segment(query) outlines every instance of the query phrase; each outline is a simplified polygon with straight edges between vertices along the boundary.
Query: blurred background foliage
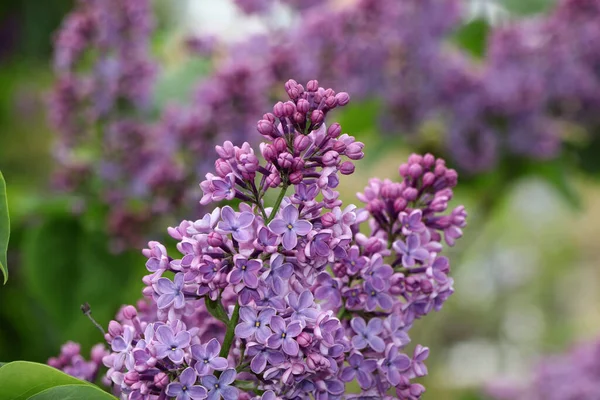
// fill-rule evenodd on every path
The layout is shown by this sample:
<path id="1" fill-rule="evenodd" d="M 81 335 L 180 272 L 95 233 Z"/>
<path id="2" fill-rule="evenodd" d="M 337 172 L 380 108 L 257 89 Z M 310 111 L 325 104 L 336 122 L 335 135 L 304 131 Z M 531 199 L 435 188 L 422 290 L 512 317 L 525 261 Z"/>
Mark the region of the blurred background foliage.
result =
<path id="1" fill-rule="evenodd" d="M 442 311 L 416 323 L 411 335 L 413 342 L 431 347 L 425 399 L 483 400 L 480 387 L 499 375 L 522 380 L 540 355 L 564 349 L 575 342 L 592 338 L 600 333 L 599 283 L 600 185 L 597 179 L 600 172 L 599 139 L 587 146 L 579 149 L 574 163 L 571 151 L 552 161 L 538 162 L 506 159 L 496 169 L 483 175 L 462 177 L 454 204 L 464 203 L 470 212 L 468 228 L 452 255 L 456 292 Z M 12 227 L 8 264 L 11 275 L 8 285 L 0 287 L 0 362 L 22 359 L 43 362 L 58 353 L 60 345 L 70 338 L 82 342 L 83 352 L 102 338 L 78 307 L 88 301 L 97 320 L 105 326 L 121 304 L 133 303 L 139 298 L 145 261 L 138 248 L 119 254 L 111 253 L 102 221 L 104 210 L 99 204 L 83 217 L 72 212 L 73 203 L 67 194 L 54 192 L 49 182 L 53 166 L 51 148 L 54 132 L 50 129 L 45 114 L 46 94 L 53 80 L 50 64 L 52 34 L 73 5 L 71 0 L 17 0 L 0 2 L 0 167 L 7 181 Z M 421 130 L 432 139 L 416 145 L 403 137 L 382 136 L 377 121 L 377 101 L 351 105 L 338 116 L 342 126 L 366 144 L 366 156 L 351 179 L 342 180 L 341 191 L 345 201 L 351 201 L 371 176 L 395 178 L 397 165 L 411 152 L 435 149 L 436 136 L 443 127 L 425 126 Z M 206 61 L 186 58 L 179 43 L 186 28 L 181 21 L 187 2 L 154 1 L 159 23 L 153 45 L 163 68 L 156 93 L 157 108 L 170 99 L 185 99 L 190 91 L 189 82 L 209 71 Z M 545 12 L 554 6 L 551 0 L 505 0 L 501 1 L 465 0 L 473 16 L 449 39 L 479 59 L 485 55 L 487 34 L 492 22 Z"/>

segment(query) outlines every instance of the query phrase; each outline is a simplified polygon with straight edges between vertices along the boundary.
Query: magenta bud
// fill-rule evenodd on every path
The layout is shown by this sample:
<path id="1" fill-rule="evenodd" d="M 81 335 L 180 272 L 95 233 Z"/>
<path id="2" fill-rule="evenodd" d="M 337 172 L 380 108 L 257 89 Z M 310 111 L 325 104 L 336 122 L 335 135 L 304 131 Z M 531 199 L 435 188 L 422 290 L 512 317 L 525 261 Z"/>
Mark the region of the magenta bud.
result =
<path id="1" fill-rule="evenodd" d="M 367 240 L 367 242 L 365 246 L 365 250 L 370 253 L 376 253 L 382 250 L 383 250 L 383 246 L 381 242 L 378 238 L 372 237 Z"/>
<path id="2" fill-rule="evenodd" d="M 95 345 L 94 345 L 91 350 L 91 357 L 90 355 L 91 361 L 92 361 L 98 364 L 101 364 L 102 360 L 102 358 L 108 354 L 105 348 L 104 344 L 100 343 Z"/>
<path id="3" fill-rule="evenodd" d="M 325 100 L 325 105 L 330 109 L 334 109 L 337 104 L 337 100 L 335 96 L 327 96 Z"/>
<path id="4" fill-rule="evenodd" d="M 322 161 L 325 166 L 332 166 L 337 164 L 339 158 L 339 154 L 336 152 L 332 150 L 330 150 L 325 153 L 322 158 Z"/>
<path id="5" fill-rule="evenodd" d="M 138 382 L 140 377 L 138 372 L 134 371 L 129 371 L 131 372 L 126 373 L 124 377 L 124 382 L 128 385 L 130 386 Z"/>
<path id="6" fill-rule="evenodd" d="M 428 153 L 423 156 L 423 164 L 424 168 L 428 169 L 432 167 L 435 163 L 435 158 L 432 154 Z"/>
<path id="7" fill-rule="evenodd" d="M 263 146 L 261 146 L 261 152 L 265 160 L 272 163 L 277 157 L 277 152 L 275 148 L 272 144 L 267 144 Z"/>
<path id="8" fill-rule="evenodd" d="M 281 177 L 280 179 L 279 173 L 271 173 L 266 179 L 266 183 L 269 187 L 274 188 L 278 187 L 279 186 L 281 182 Z"/>
<path id="9" fill-rule="evenodd" d="M 405 210 L 407 206 L 407 202 L 405 198 L 399 197 L 394 202 L 394 210 L 396 213 L 400 213 L 400 212 Z"/>
<path id="10" fill-rule="evenodd" d="M 336 222 L 337 221 L 335 216 L 332 212 L 328 212 L 324 214 L 323 214 L 321 218 L 321 221 L 324 227 L 327 228 L 333 226 Z"/>
<path id="11" fill-rule="evenodd" d="M 137 315 L 137 311 L 134 306 L 130 305 L 128 305 L 124 307 L 122 311 L 123 317 L 128 320 L 130 320 L 136 317 Z"/>
<path id="12" fill-rule="evenodd" d="M 299 112 L 295 112 L 293 116 L 294 122 L 301 124 L 305 122 L 306 120 L 306 114 Z"/>
<path id="13" fill-rule="evenodd" d="M 290 183 L 291 183 L 295 185 L 300 184 L 303 180 L 304 176 L 302 171 L 293 171 L 289 176 Z"/>
<path id="14" fill-rule="evenodd" d="M 388 199 L 395 199 L 401 195 L 401 188 L 399 184 L 393 183 L 385 183 L 381 188 L 381 194 L 383 198 Z"/>
<path id="15" fill-rule="evenodd" d="M 348 93 L 344 92 L 339 92 L 341 93 L 337 93 L 335 96 L 337 100 L 337 104 L 340 106 L 344 106 L 349 103 L 350 99 L 350 97 Z"/>
<path id="16" fill-rule="evenodd" d="M 286 151 L 278 155 L 277 161 L 280 167 L 284 169 L 290 169 L 292 165 L 294 159 L 292 155 Z"/>
<path id="17" fill-rule="evenodd" d="M 313 111 L 311 114 L 311 122 L 315 125 L 321 124 L 324 120 L 324 115 L 323 111 L 319 110 L 313 110 Z"/>
<path id="18" fill-rule="evenodd" d="M 426 172 L 423 176 L 422 180 L 424 188 L 425 187 L 427 187 L 432 186 L 436 178 L 435 176 L 436 175 L 431 172 Z"/>
<path id="19" fill-rule="evenodd" d="M 273 145 L 278 154 L 283 152 L 287 151 L 287 146 L 286 142 L 283 138 L 279 137 L 273 141 Z"/>
<path id="20" fill-rule="evenodd" d="M 273 125 L 276 121 L 276 120 L 275 116 L 271 113 L 267 113 L 263 115 L 263 120 L 267 120 L 267 121 L 272 123 Z"/>
<path id="21" fill-rule="evenodd" d="M 399 166 L 399 175 L 403 177 L 407 177 L 408 176 L 408 172 L 409 166 L 407 163 L 404 163 Z"/>
<path id="22" fill-rule="evenodd" d="M 374 199 L 368 202 L 366 209 L 370 212 L 370 213 L 375 214 L 382 212 L 385 208 L 385 203 L 380 199 Z"/>
<path id="23" fill-rule="evenodd" d="M 330 125 L 327 130 L 327 135 L 331 138 L 337 138 L 341 133 L 341 127 L 339 123 L 334 123 Z"/>
<path id="24" fill-rule="evenodd" d="M 257 129 L 260 134 L 266 137 L 270 138 L 274 137 L 274 133 L 276 133 L 276 129 L 274 129 L 274 124 L 271 122 L 267 120 L 264 119 L 257 122 Z"/>
<path id="25" fill-rule="evenodd" d="M 417 199 L 418 195 L 418 190 L 415 188 L 409 187 L 405 189 L 402 194 L 404 198 L 408 201 L 414 201 Z"/>
<path id="26" fill-rule="evenodd" d="M 281 118 L 285 116 L 285 108 L 283 102 L 279 101 L 273 107 L 273 113 L 277 118 Z"/>
<path id="27" fill-rule="evenodd" d="M 409 164 L 419 164 L 423 161 L 423 157 L 422 156 L 415 153 L 414 153 L 409 156 L 408 161 Z"/>
<path id="28" fill-rule="evenodd" d="M 52 357 L 47 360 L 47 364 L 52 367 L 59 369 L 62 367 L 62 363 L 56 357 Z"/>
<path id="29" fill-rule="evenodd" d="M 350 161 L 346 161 L 342 163 L 339 169 L 340 173 L 344 175 L 349 175 L 355 172 L 355 165 Z"/>
<path id="30" fill-rule="evenodd" d="M 425 279 L 421 281 L 420 284 L 421 289 L 424 294 L 429 294 L 433 292 L 433 286 L 431 282 L 429 280 Z"/>
<path id="31" fill-rule="evenodd" d="M 409 166 L 408 172 L 410 176 L 414 179 L 418 179 L 423 173 L 423 168 L 418 164 L 413 164 Z"/>
<path id="32" fill-rule="evenodd" d="M 311 142 L 311 140 L 309 136 L 303 135 L 299 134 L 301 135 L 296 136 L 294 140 L 294 149 L 299 152 L 303 152 L 305 150 L 310 146 Z"/>
<path id="33" fill-rule="evenodd" d="M 344 154 L 346 149 L 346 144 L 343 142 L 339 140 L 335 140 L 332 145 L 332 149 L 336 151 L 341 154 Z"/>
<path id="34" fill-rule="evenodd" d="M 68 341 L 68 342 L 64 344 L 61 348 L 61 356 L 63 356 L 70 359 L 71 358 L 79 354 L 80 354 L 80 344 L 76 343 L 77 342 Z"/>
<path id="35" fill-rule="evenodd" d="M 123 331 L 123 329 L 122 325 L 118 322 L 112 319 L 109 323 L 108 328 L 108 332 L 112 337 L 116 337 L 122 335 Z"/>
<path id="36" fill-rule="evenodd" d="M 348 144 L 345 153 L 345 155 L 349 158 L 353 160 L 358 160 L 363 158 L 364 154 L 362 151 L 363 147 L 364 149 L 364 144 L 361 142 L 355 142 Z"/>
<path id="37" fill-rule="evenodd" d="M 167 374 L 163 372 L 158 372 L 154 377 L 154 383 L 157 387 L 162 388 L 166 387 L 169 383 L 170 382 L 169 378 Z"/>
<path id="38" fill-rule="evenodd" d="M 310 109 L 310 104 L 308 100 L 302 98 L 298 100 L 296 106 L 297 111 L 304 114 L 307 114 Z"/>
<path id="39" fill-rule="evenodd" d="M 318 90 L 319 86 L 318 81 L 316 80 L 311 80 L 307 83 L 306 90 L 310 92 L 315 92 Z"/>
<path id="40" fill-rule="evenodd" d="M 303 170 L 305 165 L 305 161 L 303 159 L 299 157 L 295 157 L 293 160 L 291 168 L 294 171 L 299 171 Z"/>
<path id="41" fill-rule="evenodd" d="M 223 237 L 218 233 L 213 231 L 208 234 L 207 241 L 210 246 L 215 247 L 220 247 L 224 244 Z"/>
<path id="42" fill-rule="evenodd" d="M 306 332 L 301 332 L 296 338 L 296 340 L 301 347 L 307 347 L 311 345 L 312 341 L 312 337 Z"/>
<path id="43" fill-rule="evenodd" d="M 152 297 L 154 293 L 154 289 L 150 286 L 148 286 L 152 284 L 152 282 L 145 283 L 145 277 L 146 279 L 147 277 L 150 282 L 150 277 L 149 276 L 145 276 L 144 278 L 143 276 L 143 283 L 147 285 L 147 286 L 142 289 L 142 293 L 144 297 L 148 297 L 148 298 Z"/>
<path id="44" fill-rule="evenodd" d="M 232 171 L 231 167 L 227 162 L 222 159 L 217 159 L 215 162 L 215 169 L 218 175 L 219 176 L 223 178 L 227 176 L 227 174 L 231 173 Z"/>
<path id="45" fill-rule="evenodd" d="M 294 115 L 294 114 L 296 111 L 296 106 L 293 102 L 289 101 L 283 103 L 284 115 L 289 117 Z"/>
<path id="46" fill-rule="evenodd" d="M 451 187 L 457 186 L 456 185 L 458 181 L 458 176 L 457 172 L 453 169 L 448 169 L 445 175 L 448 182 L 448 186 Z"/>

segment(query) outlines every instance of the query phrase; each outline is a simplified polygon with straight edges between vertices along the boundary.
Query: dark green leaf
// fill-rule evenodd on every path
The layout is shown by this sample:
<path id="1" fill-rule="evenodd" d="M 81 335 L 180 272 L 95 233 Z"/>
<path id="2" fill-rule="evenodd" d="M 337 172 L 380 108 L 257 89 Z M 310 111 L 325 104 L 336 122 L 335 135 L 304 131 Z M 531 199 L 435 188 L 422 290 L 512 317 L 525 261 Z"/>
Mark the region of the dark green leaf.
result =
<path id="1" fill-rule="evenodd" d="M 8 212 L 8 208 L 6 192 L 6 184 L 2 174 L 0 171 L 0 272 L 1 270 L 4 277 L 3 281 L 5 285 L 8 279 L 7 256 L 7 250 L 10 234 L 10 221 Z"/>
<path id="2" fill-rule="evenodd" d="M 28 400 L 77 400 L 81 399 L 90 400 L 115 400 L 115 397 L 97 387 L 85 384 L 80 384 L 78 385 L 69 385 L 57 386 L 43 391 L 29 398 Z"/>
<path id="3" fill-rule="evenodd" d="M 453 37 L 454 41 L 462 48 L 478 58 L 482 58 L 485 54 L 487 43 L 487 39 L 490 28 L 489 24 L 484 19 L 475 19 L 460 27 Z"/>
<path id="4" fill-rule="evenodd" d="M 207 297 L 205 297 L 205 302 L 207 309 L 211 315 L 225 324 L 229 324 L 229 319 L 227 313 L 224 308 L 221 302 L 220 298 L 214 301 Z"/>
<path id="5" fill-rule="evenodd" d="M 3 399 L 16 400 L 24 400 L 51 387 L 63 385 L 88 385 L 87 383 L 75 378 L 47 365 L 24 361 L 17 361 L 6 364 L 0 370 L 0 390 Z"/>

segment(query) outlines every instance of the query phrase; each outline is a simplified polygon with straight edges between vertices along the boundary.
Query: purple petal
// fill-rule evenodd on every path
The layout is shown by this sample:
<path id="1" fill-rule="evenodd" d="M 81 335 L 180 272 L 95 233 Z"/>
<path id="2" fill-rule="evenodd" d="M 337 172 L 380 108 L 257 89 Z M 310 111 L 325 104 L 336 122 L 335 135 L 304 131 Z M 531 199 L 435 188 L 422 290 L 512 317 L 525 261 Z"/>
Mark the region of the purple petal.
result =
<path id="1" fill-rule="evenodd" d="M 257 374 L 261 373 L 266 367 L 267 361 L 267 355 L 264 353 L 258 353 L 251 361 L 250 366 L 252 371 Z"/>
<path id="2" fill-rule="evenodd" d="M 174 292 L 177 290 L 173 282 L 167 278 L 163 277 L 159 278 L 156 284 L 156 289 L 159 294 L 169 294 Z"/>
<path id="3" fill-rule="evenodd" d="M 420 247 L 420 240 L 418 236 L 413 234 L 411 234 L 406 238 L 406 242 L 407 246 L 410 251 L 414 250 Z"/>
<path id="4" fill-rule="evenodd" d="M 286 338 L 283 342 L 283 346 L 282 347 L 284 352 L 289 355 L 291 356 L 295 356 L 298 354 L 299 350 L 299 346 L 297 342 L 291 338 L 289 339 Z"/>
<path id="5" fill-rule="evenodd" d="M 174 284 L 177 289 L 183 287 L 184 281 L 184 274 L 180 272 L 174 275 Z"/>
<path id="6" fill-rule="evenodd" d="M 363 318 L 359 317 L 355 317 L 350 321 L 351 326 L 356 333 L 363 333 L 366 329 L 366 324 Z"/>
<path id="7" fill-rule="evenodd" d="M 259 315 L 259 320 L 260 320 L 262 324 L 269 324 L 271 320 L 271 318 L 275 315 L 276 311 L 272 308 L 267 308 L 263 310 L 262 310 Z"/>
<path id="8" fill-rule="evenodd" d="M 239 216 L 237 220 L 237 224 L 239 228 L 246 228 L 250 226 L 253 222 L 255 217 L 252 213 L 248 212 L 242 212 Z"/>
<path id="9" fill-rule="evenodd" d="M 385 349 L 385 343 L 382 339 L 377 336 L 371 336 L 368 341 L 371 348 L 377 352 L 383 352 Z"/>
<path id="10" fill-rule="evenodd" d="M 241 307 L 239 311 L 239 315 L 242 320 L 252 325 L 255 321 L 257 316 L 255 310 L 251 307 Z"/>
<path id="11" fill-rule="evenodd" d="M 234 210 L 229 206 L 226 206 L 222 208 L 221 212 L 221 216 L 222 220 L 228 222 L 228 225 L 232 226 L 236 219 Z"/>
<path id="12" fill-rule="evenodd" d="M 230 273 L 228 277 L 230 283 L 235 285 L 241 281 L 243 277 L 243 272 L 242 270 L 238 268 L 234 268 Z"/>
<path id="13" fill-rule="evenodd" d="M 219 354 L 221 348 L 221 344 L 219 343 L 217 339 L 213 338 L 206 345 L 206 357 L 210 359 L 214 358 L 215 357 Z"/>
<path id="14" fill-rule="evenodd" d="M 284 232 L 288 231 L 287 225 L 285 221 L 281 219 L 275 219 L 268 224 L 268 228 L 274 233 L 278 235 L 282 235 Z"/>
<path id="15" fill-rule="evenodd" d="M 257 329 L 256 330 L 256 340 L 261 343 L 265 343 L 268 339 L 272 332 L 267 326 L 263 325 Z"/>
<path id="16" fill-rule="evenodd" d="M 239 392 L 237 388 L 230 386 L 226 386 L 221 389 L 221 396 L 222 396 L 224 400 L 237 400 L 239 397 Z"/>
<path id="17" fill-rule="evenodd" d="M 342 370 L 341 376 L 340 374 L 340 379 L 345 382 L 349 382 L 353 380 L 356 374 L 356 370 L 351 367 L 347 367 Z"/>
<path id="18" fill-rule="evenodd" d="M 173 344 L 180 348 L 186 347 L 190 344 L 191 336 L 189 332 L 187 331 L 181 331 L 175 336 Z"/>
<path id="19" fill-rule="evenodd" d="M 285 330 L 285 323 L 284 321 L 281 317 L 277 316 L 273 316 L 271 319 L 270 325 L 273 331 L 280 334 L 284 332 Z"/>
<path id="20" fill-rule="evenodd" d="M 283 247 L 287 250 L 291 250 L 295 248 L 297 244 L 297 236 L 295 232 L 291 230 L 286 230 L 283 234 L 282 241 Z"/>
<path id="21" fill-rule="evenodd" d="M 172 382 L 167 386 L 166 393 L 168 396 L 175 397 L 184 391 L 181 389 L 184 388 L 182 384 L 178 382 Z"/>
<path id="22" fill-rule="evenodd" d="M 393 301 L 391 297 L 391 296 L 386 293 L 379 293 L 378 298 L 378 302 L 382 309 L 386 311 L 388 311 L 392 309 L 393 305 Z"/>
<path id="23" fill-rule="evenodd" d="M 368 323 L 368 324 L 367 328 L 370 335 L 376 335 L 380 333 L 383 329 L 383 323 L 381 319 L 377 318 L 372 318 Z"/>
<path id="24" fill-rule="evenodd" d="M 161 359 L 167 356 L 167 355 L 169 351 L 170 347 L 166 345 L 158 343 L 154 344 L 154 349 L 156 354 L 156 358 Z"/>
<path id="25" fill-rule="evenodd" d="M 293 337 L 291 338 L 298 336 L 302 331 L 302 327 L 300 323 L 298 322 L 292 322 L 287 328 L 286 337 Z"/>
<path id="26" fill-rule="evenodd" d="M 234 239 L 235 239 L 239 242 L 245 242 L 249 241 L 252 237 L 250 233 L 247 230 L 243 229 L 242 230 L 234 231 L 232 235 Z"/>
<path id="27" fill-rule="evenodd" d="M 180 349 L 177 349 L 173 351 L 170 351 L 168 356 L 175 364 L 179 364 L 183 362 L 184 355 L 184 351 Z"/>
<path id="28" fill-rule="evenodd" d="M 294 223 L 294 230 L 298 235 L 303 236 L 307 235 L 312 229 L 312 225 L 309 221 L 303 220 L 299 220 Z"/>
<path id="29" fill-rule="evenodd" d="M 217 384 L 218 380 L 215 376 L 211 375 L 203 376 L 201 381 L 203 386 L 210 390 L 212 390 L 216 384 Z"/>
<path id="30" fill-rule="evenodd" d="M 166 294 L 160 295 L 157 301 L 157 306 L 159 309 L 163 309 L 168 307 L 175 301 L 176 295 L 172 293 L 168 294 Z"/>
<path id="31" fill-rule="evenodd" d="M 355 349 L 360 350 L 366 347 L 367 346 L 367 342 L 361 335 L 357 335 L 352 338 L 352 344 Z"/>
<path id="32" fill-rule="evenodd" d="M 245 285 L 251 288 L 257 288 L 258 286 L 258 277 L 253 273 L 248 271 L 244 274 L 244 278 L 243 278 Z"/>
<path id="33" fill-rule="evenodd" d="M 256 330 L 256 328 L 253 324 L 244 322 L 239 324 L 238 324 L 235 329 L 235 335 L 239 337 L 240 338 L 244 339 L 248 338 L 254 334 Z M 270 335 L 270 331 L 269 329 L 269 333 Z"/>
<path id="34" fill-rule="evenodd" d="M 293 224 L 297 221 L 299 214 L 298 210 L 295 206 L 290 204 L 290 205 L 286 206 L 283 211 L 282 214 L 283 220 L 287 223 Z"/>
<path id="35" fill-rule="evenodd" d="M 214 357 L 209 363 L 209 364 L 214 370 L 218 370 L 221 371 L 227 369 L 228 365 L 228 360 L 223 357 Z"/>
<path id="36" fill-rule="evenodd" d="M 203 345 L 197 344 L 195 344 L 191 346 L 191 350 L 192 358 L 198 361 L 202 360 L 207 357 L 206 356 L 205 350 Z"/>
<path id="37" fill-rule="evenodd" d="M 156 331 L 156 332 L 155 336 L 157 340 L 166 345 L 170 346 L 173 344 L 174 340 L 174 336 L 172 330 L 168 326 L 162 325 L 161 326 L 160 325 Z"/>
<path id="38" fill-rule="evenodd" d="M 196 382 L 197 377 L 196 373 L 194 369 L 190 367 L 187 367 L 181 374 L 179 378 L 179 381 L 184 385 L 189 387 L 195 384 Z"/>
<path id="39" fill-rule="evenodd" d="M 411 364 L 411 360 L 408 356 L 404 354 L 400 354 L 399 356 L 395 358 L 394 363 L 394 364 L 398 370 L 403 371 L 407 370 L 410 366 Z"/>
<path id="40" fill-rule="evenodd" d="M 220 400 L 221 398 L 221 390 L 219 389 L 215 389 L 208 392 L 207 400 Z"/>
<path id="41" fill-rule="evenodd" d="M 235 369 L 231 368 L 224 371 L 221 375 L 219 379 L 219 384 L 222 386 L 228 385 L 234 382 L 235 379 L 237 375 L 237 373 Z"/>
<path id="42" fill-rule="evenodd" d="M 179 293 L 175 295 L 174 300 L 174 308 L 179 309 L 183 308 L 185 305 L 185 298 L 183 294 L 184 293 L 179 292 Z"/>
<path id="43" fill-rule="evenodd" d="M 424 261 L 428 259 L 429 257 L 429 252 L 424 248 L 419 248 L 413 252 L 412 255 L 413 258 L 420 261 Z"/>
<path id="44" fill-rule="evenodd" d="M 111 347 L 113 351 L 117 352 L 121 352 L 126 350 L 128 346 L 128 345 L 125 341 L 122 336 L 118 336 L 113 339 L 113 340 L 111 344 Z"/>
<path id="45" fill-rule="evenodd" d="M 373 383 L 373 379 L 371 375 L 362 370 L 359 369 L 357 372 L 357 380 L 359 384 L 360 387 L 364 390 L 365 390 L 371 387 Z"/>
<path id="46" fill-rule="evenodd" d="M 312 294 L 309 290 L 306 290 L 300 295 L 298 307 L 300 309 L 304 309 L 310 307 L 314 302 L 314 298 Z"/>
<path id="47" fill-rule="evenodd" d="M 201 400 L 206 398 L 207 396 L 207 391 L 204 387 L 195 385 L 197 386 L 188 386 L 188 390 L 187 392 L 190 397 L 194 400 Z"/>
<path id="48" fill-rule="evenodd" d="M 267 343 L 267 347 L 275 349 L 280 348 L 283 340 L 280 333 L 274 333 L 268 338 Z"/>

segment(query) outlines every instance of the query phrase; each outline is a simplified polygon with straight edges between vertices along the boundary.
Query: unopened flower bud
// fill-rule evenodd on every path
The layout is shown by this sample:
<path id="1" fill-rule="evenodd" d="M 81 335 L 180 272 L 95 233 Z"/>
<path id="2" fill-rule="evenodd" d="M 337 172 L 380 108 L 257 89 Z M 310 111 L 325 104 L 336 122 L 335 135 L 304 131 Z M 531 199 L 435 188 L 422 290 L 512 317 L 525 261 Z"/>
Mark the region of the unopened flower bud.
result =
<path id="1" fill-rule="evenodd" d="M 298 112 L 305 114 L 310 110 L 310 104 L 306 99 L 302 99 L 302 98 L 297 101 L 296 108 Z"/>
<path id="2" fill-rule="evenodd" d="M 303 152 L 305 150 L 310 146 L 311 142 L 311 138 L 305 135 L 299 135 L 295 137 L 294 142 L 294 149 L 299 152 Z"/>
<path id="3" fill-rule="evenodd" d="M 128 305 L 124 307 L 122 311 L 123 317 L 128 320 L 130 320 L 136 317 L 137 315 L 137 311 L 134 306 L 130 305 Z"/>
<path id="4" fill-rule="evenodd" d="M 290 169 L 292 165 L 294 159 L 292 155 L 286 151 L 287 152 L 283 152 L 278 156 L 277 161 L 281 169 Z"/>
<path id="5" fill-rule="evenodd" d="M 122 325 L 118 322 L 112 319 L 109 323 L 108 328 L 108 332 L 112 337 L 116 337 L 122 335 L 123 333 L 123 329 Z"/>
<path id="6" fill-rule="evenodd" d="M 322 158 L 323 165 L 328 166 L 332 166 L 337 164 L 339 158 L 339 154 L 336 152 L 332 150 L 330 150 L 325 153 Z"/>
<path id="7" fill-rule="evenodd" d="M 418 195 L 418 190 L 415 188 L 409 187 L 405 189 L 402 194 L 404 198 L 408 201 L 414 201 L 417 199 Z"/>
<path id="8" fill-rule="evenodd" d="M 311 121 L 314 125 L 318 125 L 321 124 L 324 120 L 324 115 L 323 111 L 319 110 L 314 110 L 311 114 Z"/>
<path id="9" fill-rule="evenodd" d="M 285 111 L 284 103 L 280 101 L 276 103 L 273 108 L 273 113 L 277 118 L 281 118 L 285 116 L 286 116 Z"/>
<path id="10" fill-rule="evenodd" d="M 422 174 L 423 172 L 423 168 L 418 164 L 411 164 L 408 170 L 409 175 L 414 179 L 415 179 L 419 178 Z"/>
<path id="11" fill-rule="evenodd" d="M 344 106 L 349 103 L 350 99 L 350 97 L 348 93 L 344 92 L 340 92 L 335 95 L 335 96 L 337 100 L 337 104 L 340 106 Z"/>
<path id="12" fill-rule="evenodd" d="M 163 372 L 158 372 L 154 377 L 154 383 L 157 387 L 162 388 L 166 387 L 169 383 L 170 382 L 169 378 L 167 374 Z"/>
<path id="13" fill-rule="evenodd" d="M 321 221 L 324 227 L 327 228 L 333 226 L 336 222 L 337 221 L 335 216 L 332 212 L 328 212 L 324 214 L 323 214 L 321 218 Z"/>
<path id="14" fill-rule="evenodd" d="M 339 169 L 340 173 L 344 175 L 349 175 L 355 172 L 355 165 L 350 161 L 346 161 L 342 163 Z"/>
<path id="15" fill-rule="evenodd" d="M 327 135 L 331 138 L 338 138 L 341 133 L 341 127 L 339 123 L 334 123 L 330 125 L 327 130 Z"/>
<path id="16" fill-rule="evenodd" d="M 290 183 L 296 185 L 301 183 L 304 177 L 303 172 L 301 171 L 294 171 L 289 175 L 289 179 Z"/>
<path id="17" fill-rule="evenodd" d="M 273 145 L 278 154 L 283 152 L 286 151 L 287 151 L 287 146 L 286 142 L 282 137 L 278 138 L 273 141 Z"/>
<path id="18" fill-rule="evenodd" d="M 129 371 L 131 372 L 126 373 L 124 377 L 124 382 L 128 385 L 130 386 L 138 382 L 140 377 L 138 372 L 134 371 Z"/>
<path id="19" fill-rule="evenodd" d="M 208 234 L 207 239 L 208 244 L 213 247 L 221 247 L 224 243 L 222 235 L 216 232 L 213 231 Z"/>
<path id="20" fill-rule="evenodd" d="M 272 144 L 263 144 L 265 143 L 261 144 L 261 152 L 263 156 L 264 159 L 268 162 L 274 162 L 277 157 L 277 152 L 275 148 Z"/>
<path id="21" fill-rule="evenodd" d="M 310 92 L 316 92 L 318 89 L 319 88 L 317 80 L 311 80 L 307 83 L 306 89 Z"/>
<path id="22" fill-rule="evenodd" d="M 268 138 L 272 138 L 277 137 L 278 132 L 275 128 L 273 123 L 267 120 L 264 119 L 257 122 L 257 129 L 260 134 Z"/>
<path id="23" fill-rule="evenodd" d="M 296 338 L 296 340 L 301 347 L 306 347 L 310 346 L 312 342 L 312 338 L 311 335 L 306 332 L 301 332 Z"/>

